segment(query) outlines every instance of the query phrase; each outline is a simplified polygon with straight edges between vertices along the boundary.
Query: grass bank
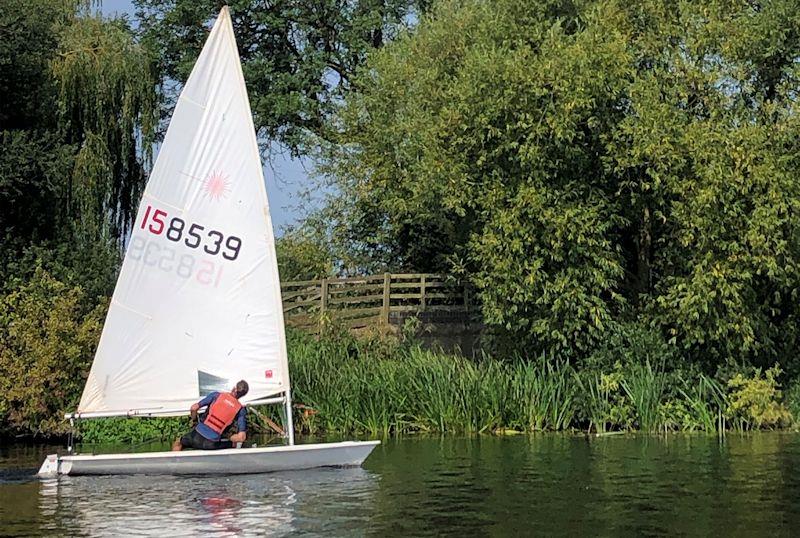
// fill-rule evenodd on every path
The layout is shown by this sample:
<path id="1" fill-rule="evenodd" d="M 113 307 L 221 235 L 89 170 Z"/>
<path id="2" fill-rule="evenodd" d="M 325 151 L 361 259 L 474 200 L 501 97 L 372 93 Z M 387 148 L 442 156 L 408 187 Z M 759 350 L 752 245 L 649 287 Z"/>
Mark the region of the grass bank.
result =
<path id="1" fill-rule="evenodd" d="M 487 356 L 477 360 L 423 349 L 413 344 L 389 338 L 353 336 L 345 332 L 333 333 L 320 338 L 298 331 L 290 331 L 288 341 L 295 404 L 294 421 L 299 434 L 345 434 L 379 436 L 420 432 L 457 433 L 492 433 L 561 431 L 569 430 L 593 432 L 626 431 L 666 432 L 671 431 L 701 431 L 710 433 L 791 426 L 794 389 L 787 400 L 779 387 L 780 369 L 774 368 L 763 372 L 753 368 L 717 376 L 668 366 L 664 360 L 620 355 L 621 360 L 588 362 L 577 366 L 557 357 L 541 356 L 533 359 L 497 360 Z M 190 427 L 187 418 L 170 419 L 110 419 L 84 422 L 81 428 L 84 442 L 139 442 L 160 437 L 171 439 Z M 260 429 L 261 421 L 251 413 L 255 431 Z M 275 407 L 269 410 L 277 419 Z"/>
<path id="2" fill-rule="evenodd" d="M 497 360 L 487 356 L 477 360 L 425 350 L 417 346 L 373 338 L 360 340 L 344 333 L 318 339 L 302 333 L 293 333 L 290 341 L 295 400 L 312 408 L 294 418 L 299 430 L 306 433 L 330 432 L 378 435 L 420 432 L 482 433 L 511 431 L 526 432 L 579 430 L 599 433 L 617 430 L 656 432 L 677 431 L 717 432 L 791 426 L 793 419 L 779 386 L 780 369 L 774 368 L 764 372 L 752 368 L 722 379 L 699 372 L 672 368 L 648 358 L 575 366 L 557 357 L 541 356 L 533 359 Z"/>

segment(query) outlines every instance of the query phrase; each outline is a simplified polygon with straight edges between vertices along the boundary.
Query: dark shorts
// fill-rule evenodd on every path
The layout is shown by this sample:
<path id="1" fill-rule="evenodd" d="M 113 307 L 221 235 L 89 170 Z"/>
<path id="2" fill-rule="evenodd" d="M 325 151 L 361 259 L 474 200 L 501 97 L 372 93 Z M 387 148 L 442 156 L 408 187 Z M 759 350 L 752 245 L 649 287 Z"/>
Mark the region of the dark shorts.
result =
<path id="1" fill-rule="evenodd" d="M 202 450 L 214 450 L 232 448 L 234 444 L 229 440 L 225 440 L 213 441 L 206 438 L 194 429 L 180 438 L 180 442 L 183 448 L 192 448 Z"/>

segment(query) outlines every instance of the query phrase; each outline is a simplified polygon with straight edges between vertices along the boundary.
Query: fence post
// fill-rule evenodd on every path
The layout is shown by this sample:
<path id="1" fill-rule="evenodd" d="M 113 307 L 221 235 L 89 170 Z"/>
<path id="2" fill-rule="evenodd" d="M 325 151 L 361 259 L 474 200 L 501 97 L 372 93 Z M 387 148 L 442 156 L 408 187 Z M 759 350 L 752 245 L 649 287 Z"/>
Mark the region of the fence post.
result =
<path id="1" fill-rule="evenodd" d="M 420 300 L 421 310 L 425 310 L 426 306 L 426 275 L 422 273 L 421 278 L 420 290 L 421 295 Z"/>
<path id="2" fill-rule="evenodd" d="M 320 299 L 321 297 L 320 312 L 320 319 L 323 319 L 327 309 L 328 299 L 328 280 L 324 278 L 321 281 L 321 294 Z"/>
<path id="3" fill-rule="evenodd" d="M 382 317 L 382 323 L 384 326 L 384 330 L 388 331 L 390 314 L 390 305 L 391 283 L 391 274 L 387 272 L 384 275 L 383 292 Z"/>

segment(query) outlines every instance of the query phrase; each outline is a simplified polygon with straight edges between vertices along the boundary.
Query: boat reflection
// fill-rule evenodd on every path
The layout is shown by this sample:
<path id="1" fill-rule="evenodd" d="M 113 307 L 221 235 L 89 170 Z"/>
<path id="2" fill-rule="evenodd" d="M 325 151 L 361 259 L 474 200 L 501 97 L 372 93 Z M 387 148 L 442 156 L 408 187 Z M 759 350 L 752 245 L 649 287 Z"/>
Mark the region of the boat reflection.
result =
<path id="1" fill-rule="evenodd" d="M 242 502 L 236 499 L 224 496 L 214 496 L 200 499 L 200 505 L 209 517 L 208 522 L 211 528 L 236 535 L 243 533 L 243 528 L 238 525 L 238 514 L 239 510 L 242 506 Z"/>
<path id="2" fill-rule="evenodd" d="M 378 487 L 376 475 L 360 468 L 347 469 L 320 469 L 270 474 L 214 477 L 206 476 L 138 476 L 64 477 L 41 481 L 39 506 L 45 535 L 49 529 L 72 534 L 108 536 L 128 535 L 163 536 L 193 536 L 204 534 L 223 536 L 259 535 L 279 536 L 301 532 L 323 533 L 327 522 L 344 518 L 360 519 L 372 513 L 372 502 Z"/>

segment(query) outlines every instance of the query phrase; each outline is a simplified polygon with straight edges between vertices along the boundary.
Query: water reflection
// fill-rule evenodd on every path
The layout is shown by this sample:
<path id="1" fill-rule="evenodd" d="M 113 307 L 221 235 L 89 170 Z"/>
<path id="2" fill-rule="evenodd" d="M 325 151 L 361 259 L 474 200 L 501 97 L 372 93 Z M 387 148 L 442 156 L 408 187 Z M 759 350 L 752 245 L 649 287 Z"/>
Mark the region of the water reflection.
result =
<path id="1" fill-rule="evenodd" d="M 322 470 L 260 475 L 245 475 L 225 477 L 156 477 L 150 476 L 112 477 L 66 477 L 41 481 L 39 511 L 41 515 L 40 531 L 44 534 L 86 534 L 94 536 L 138 535 L 143 536 L 196 536 L 209 533 L 218 536 L 281 536 L 303 532 L 316 533 L 325 531 L 326 521 L 319 514 L 350 507 L 352 516 L 358 518 L 358 511 L 367 510 L 376 487 L 375 475 L 363 469 L 322 469 Z M 341 526 L 344 522 L 340 516 L 336 524 Z"/>
<path id="2" fill-rule="evenodd" d="M 362 469 L 326 469 L 287 473 L 222 477 L 63 477 L 57 480 L 38 480 L 32 476 L 45 453 L 35 454 L 21 446 L 22 455 L 0 448 L 0 535 L 28 535 L 255 536 L 311 535 L 318 536 L 486 536 L 575 535 L 612 536 L 671 535 L 793 535 L 800 522 L 800 434 L 766 433 L 720 439 L 703 436 L 617 436 L 602 438 L 551 435 L 534 437 L 420 438 L 388 441 L 377 448 Z"/>
<path id="3" fill-rule="evenodd" d="M 516 536 L 551 535 L 635 536 L 652 535 L 792 535 L 800 520 L 800 436 L 778 433 L 728 437 L 724 442 L 708 436 L 623 436 L 600 438 L 565 436 L 424 440 L 408 441 L 384 447 L 385 459 L 368 461 L 368 467 L 380 463 L 381 485 L 369 531 L 377 536 L 391 534 L 398 529 L 415 536 L 448 534 Z"/>

